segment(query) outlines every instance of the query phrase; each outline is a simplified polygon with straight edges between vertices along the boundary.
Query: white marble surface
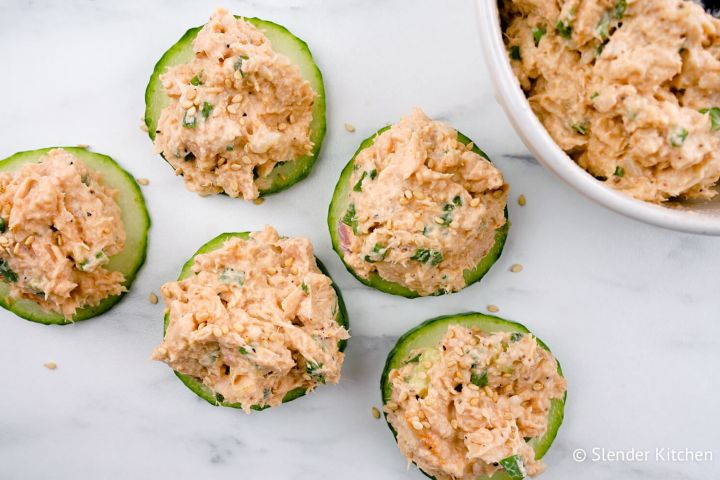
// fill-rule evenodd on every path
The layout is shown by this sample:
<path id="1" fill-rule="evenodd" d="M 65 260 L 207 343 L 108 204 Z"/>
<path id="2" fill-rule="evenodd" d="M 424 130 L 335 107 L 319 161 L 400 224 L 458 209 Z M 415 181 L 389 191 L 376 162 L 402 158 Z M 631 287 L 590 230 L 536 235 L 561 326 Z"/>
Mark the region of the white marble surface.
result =
<path id="1" fill-rule="evenodd" d="M 0 0 L 0 91 L 2 95 L 0 158 L 22 150 L 54 145 L 87 143 L 151 182 L 144 190 L 153 220 L 148 260 L 129 296 L 108 315 L 74 325 L 48 328 L 0 311 L 0 479 L 130 478 L 424 479 L 406 465 L 383 421 L 373 420 L 369 409 L 380 402 L 378 383 L 384 358 L 399 334 L 431 316 L 499 305 L 501 315 L 524 323 L 551 346 L 563 365 L 569 386 L 566 420 L 548 457 L 544 479 L 715 479 L 720 463 L 720 404 L 719 239 L 690 236 L 643 225 L 611 213 L 566 188 L 529 157 L 493 98 L 480 55 L 470 0 L 299 0 L 227 1 L 223 4 L 238 14 L 263 17 L 284 24 L 309 43 L 325 76 L 329 105 L 329 131 L 321 158 L 310 178 L 259 206 L 224 197 L 202 198 L 186 191 L 138 128 L 146 82 L 157 58 L 189 27 L 203 23 L 217 3 L 186 0 L 54 1 Z M 270 222 L 286 235 L 308 235 L 345 294 L 353 329 L 341 382 L 286 405 L 249 416 L 231 409 L 213 408 L 189 392 L 165 366 L 147 359 L 161 336 L 161 305 L 150 305 L 147 294 L 176 276 L 181 264 L 204 241 L 222 231 L 257 229 Z M 477 141 L 503 169 L 512 186 L 511 233 L 503 256 L 484 281 L 456 295 L 415 300 L 391 297 L 363 287 L 346 272 L 331 248 L 325 221 L 327 206 L 339 172 L 362 138 L 416 106 L 451 123 Z M 572 451 L 581 448 L 650 450 L 646 462 L 573 461 Z M 711 450 L 712 462 L 674 462 L 655 457 L 655 448 Z M 514 262 L 526 266 L 520 274 L 507 271 Z M 342 129 L 346 121 L 358 126 L 354 135 Z M 514 200 L 522 192 L 528 205 L 521 209 Z M 46 361 L 58 362 L 55 372 L 42 367 Z"/>

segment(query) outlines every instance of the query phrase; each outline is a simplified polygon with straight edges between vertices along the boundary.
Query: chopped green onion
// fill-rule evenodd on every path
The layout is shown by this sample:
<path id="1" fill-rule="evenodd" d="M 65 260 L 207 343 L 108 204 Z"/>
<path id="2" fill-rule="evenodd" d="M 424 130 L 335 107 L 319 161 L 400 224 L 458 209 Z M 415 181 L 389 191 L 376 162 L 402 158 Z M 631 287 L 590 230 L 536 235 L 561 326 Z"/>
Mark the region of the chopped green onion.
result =
<path id="1" fill-rule="evenodd" d="M 477 386 L 477 387 L 481 388 L 485 387 L 488 383 L 488 378 L 487 373 L 488 372 L 484 371 L 479 374 L 473 371 L 471 374 L 470 380 L 472 384 Z"/>
<path id="2" fill-rule="evenodd" d="M 11 282 L 17 282 L 17 277 L 16 273 L 12 270 L 5 259 L 0 259 L 0 275 L 8 281 Z"/>
<path id="3" fill-rule="evenodd" d="M 516 61 L 520 61 L 521 59 L 521 55 L 520 46 L 516 45 L 513 45 L 509 47 L 509 55 L 512 60 Z"/>
<path id="4" fill-rule="evenodd" d="M 625 0 L 618 0 L 618 1 L 615 5 L 612 12 L 614 18 L 620 20 L 623 18 L 626 12 L 627 8 L 627 1 Z"/>
<path id="5" fill-rule="evenodd" d="M 384 260 L 387 254 L 388 249 L 382 245 L 376 243 L 373 248 L 371 252 L 367 255 L 365 255 L 364 260 L 369 263 L 375 263 Z"/>
<path id="6" fill-rule="evenodd" d="M 463 205 L 463 201 L 461 196 L 458 195 L 453 198 L 452 203 L 456 206 L 461 206 Z"/>
<path id="7" fill-rule="evenodd" d="M 7 227 L 7 222 L 4 218 L 0 217 L 0 233 L 4 233 L 6 231 Z"/>
<path id="8" fill-rule="evenodd" d="M 419 248 L 410 258 L 421 263 L 429 263 L 434 266 L 435 266 L 443 261 L 443 257 L 442 252 L 433 250 Z"/>
<path id="9" fill-rule="evenodd" d="M 595 30 L 595 34 L 601 41 L 605 41 L 609 36 L 610 14 L 606 12 L 603 15 Z"/>
<path id="10" fill-rule="evenodd" d="M 510 339 L 511 342 L 516 342 L 520 340 L 524 335 L 523 333 L 515 332 L 511 334 Z"/>
<path id="11" fill-rule="evenodd" d="M 242 69 L 243 60 L 247 60 L 249 57 L 245 56 L 240 56 L 236 61 L 233 66 L 235 71 L 238 71 L 242 77 L 244 77 L 244 73 Z"/>
<path id="12" fill-rule="evenodd" d="M 188 111 L 186 110 L 182 120 L 182 126 L 186 128 L 195 128 L 197 123 L 197 118 L 194 114 L 191 118 L 188 118 Z"/>
<path id="13" fill-rule="evenodd" d="M 201 114 L 206 120 L 212 112 L 214 108 L 215 107 L 211 104 L 205 101 L 203 104 L 202 111 L 201 109 Z"/>
<path id="14" fill-rule="evenodd" d="M 240 346 L 239 348 L 238 346 L 238 352 L 243 355 L 247 355 L 250 353 L 244 346 Z"/>
<path id="15" fill-rule="evenodd" d="M 593 100 L 599 96 L 600 94 L 600 93 L 596 91 L 592 93 L 590 97 L 590 100 Z"/>
<path id="16" fill-rule="evenodd" d="M 246 273 L 243 271 L 236 270 L 232 268 L 225 268 L 218 276 L 218 280 L 222 283 L 226 285 L 231 285 L 235 284 L 241 286 L 244 284 L 246 277 Z"/>
<path id="17" fill-rule="evenodd" d="M 421 353 L 417 353 L 416 355 L 405 361 L 405 364 L 416 363 L 418 363 L 421 356 Z"/>
<path id="18" fill-rule="evenodd" d="M 577 133 L 584 136 L 588 134 L 587 133 L 589 125 L 587 121 L 582 121 L 584 122 L 575 123 L 571 125 L 572 130 L 573 130 Z"/>
<path id="19" fill-rule="evenodd" d="M 572 28 L 570 24 L 565 24 L 562 20 L 558 20 L 558 21 L 555 26 L 556 29 L 558 33 L 561 37 L 566 39 L 570 39 L 572 35 Z"/>
<path id="20" fill-rule="evenodd" d="M 356 183 L 353 188 L 353 191 L 357 192 L 361 192 L 362 190 L 362 184 L 363 180 L 367 177 L 368 173 L 364 171 L 363 171 L 360 178 Z"/>
<path id="21" fill-rule="evenodd" d="M 353 231 L 353 233 L 358 234 L 358 222 L 356 214 L 355 206 L 354 204 L 350 204 L 345 214 L 342 219 L 342 223 L 351 227 Z"/>
<path id="22" fill-rule="evenodd" d="M 623 177 L 625 172 L 623 167 L 621 166 L 617 166 L 615 170 L 614 175 L 618 177 Z"/>
<path id="23" fill-rule="evenodd" d="M 540 25 L 533 28 L 532 32 L 533 36 L 534 43 L 536 47 L 538 46 L 542 38 L 546 35 L 547 31 L 546 27 L 544 25 Z"/>
<path id="24" fill-rule="evenodd" d="M 215 397 L 217 402 L 219 403 L 223 403 L 224 401 L 224 397 L 223 395 L 219 393 L 215 393 Z"/>
<path id="25" fill-rule="evenodd" d="M 377 177 L 377 173 L 378 173 L 376 169 L 372 169 L 370 172 L 370 179 L 373 180 Z"/>
<path id="26" fill-rule="evenodd" d="M 709 113 L 711 124 L 711 130 L 712 132 L 720 130 L 720 107 L 712 107 L 710 108 L 705 108 L 700 110 L 700 113 Z"/>
<path id="27" fill-rule="evenodd" d="M 301 283 L 301 288 L 304 293 L 307 294 L 309 293 L 309 289 L 307 284 L 304 282 Z"/>
<path id="28" fill-rule="evenodd" d="M 306 366 L 306 371 L 316 382 L 324 384 L 325 382 L 324 374 L 323 376 L 319 371 L 323 365 L 322 363 L 308 362 Z"/>
<path id="29" fill-rule="evenodd" d="M 431 254 L 431 262 L 430 260 L 431 265 L 435 266 L 442 262 L 443 260 L 443 256 L 441 252 L 439 251 L 433 251 Z"/>
<path id="30" fill-rule="evenodd" d="M 194 86 L 198 86 L 203 85 L 203 82 L 201 78 L 202 72 L 201 70 L 201 72 L 197 74 L 190 80 L 190 84 Z"/>
<path id="31" fill-rule="evenodd" d="M 677 148 L 682 146 L 686 140 L 689 134 L 688 130 L 682 127 L 677 127 L 669 134 L 668 138 L 672 146 Z"/>

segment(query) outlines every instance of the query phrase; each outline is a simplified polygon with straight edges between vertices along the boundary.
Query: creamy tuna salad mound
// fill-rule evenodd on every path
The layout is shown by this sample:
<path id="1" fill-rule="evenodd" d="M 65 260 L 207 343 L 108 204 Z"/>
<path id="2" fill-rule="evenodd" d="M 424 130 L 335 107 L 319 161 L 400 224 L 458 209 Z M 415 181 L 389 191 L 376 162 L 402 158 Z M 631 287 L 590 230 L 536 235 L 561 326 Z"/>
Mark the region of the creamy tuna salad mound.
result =
<path id="1" fill-rule="evenodd" d="M 311 152 L 310 127 L 313 105 L 316 95 L 309 83 L 301 77 L 299 68 L 291 63 L 287 57 L 275 53 L 268 38 L 251 24 L 220 9 L 215 12 L 208 23 L 201 29 L 193 43 L 194 57 L 188 63 L 172 67 L 159 77 L 171 102 L 161 113 L 156 131 L 155 148 L 184 178 L 187 188 L 204 196 L 223 192 L 232 197 L 257 198 L 259 194 L 255 180 L 267 176 L 278 163 L 296 159 Z"/>
<path id="2" fill-rule="evenodd" d="M 169 321 L 164 341 L 155 350 L 153 358 L 164 362 L 177 371 L 197 378 L 229 402 L 240 403 L 247 413 L 253 405 L 277 406 L 289 391 L 302 387 L 310 391 L 321 383 L 338 383 L 344 356 L 337 343 L 349 337 L 345 328 L 337 323 L 338 299 L 329 278 L 318 269 L 310 241 L 304 238 L 281 238 L 273 228 L 267 226 L 264 231 L 252 234 L 248 240 L 230 238 L 221 248 L 195 257 L 192 270 L 195 274 L 184 280 L 166 283 L 161 289 Z"/>
<path id="3" fill-rule="evenodd" d="M 496 230 L 506 223 L 504 212 L 508 188 L 500 171 L 487 160 L 459 141 L 456 130 L 443 123 L 431 120 L 418 108 L 413 113 L 377 137 L 373 145 L 361 151 L 354 160 L 349 206 L 338 228 L 345 261 L 358 275 L 366 279 L 374 272 L 386 280 L 400 284 L 422 295 L 456 291 L 465 287 L 464 271 L 475 267 L 494 245 Z"/>
<path id="4" fill-rule="evenodd" d="M 98 304 L 102 299 L 125 292 L 123 273 L 105 269 L 110 257 L 121 252 L 124 248 L 126 236 L 119 207 L 115 199 L 116 192 L 103 184 L 99 173 L 91 170 L 79 159 L 63 149 L 53 149 L 38 163 L 27 164 L 14 173 L 6 172 L 0 173 L 0 273 L 2 280 L 10 285 L 12 297 L 31 300 L 46 310 L 62 314 L 67 319 L 71 319 L 77 309 Z"/>
<path id="5" fill-rule="evenodd" d="M 663 202 L 671 198 L 707 199 L 717 195 L 716 187 L 720 173 L 720 21 L 705 12 L 701 6 L 684 0 L 504 0 L 501 6 L 506 41 L 513 69 L 534 111 L 558 145 L 592 175 L 635 198 L 651 202 Z"/>
<path id="6" fill-rule="evenodd" d="M 426 473 L 439 479 L 472 480 L 481 475 L 491 475 L 500 469 L 499 462 L 517 454 L 529 475 L 535 475 L 544 471 L 544 463 L 535 460 L 534 450 L 524 439 L 541 437 L 547 429 L 547 418 L 552 399 L 561 399 L 566 389 L 565 379 L 557 372 L 557 364 L 551 353 L 540 347 L 532 334 L 510 333 L 488 333 L 458 325 L 451 325 L 438 346 L 416 351 L 404 366 L 390 371 L 389 380 L 392 386 L 392 397 L 384 407 L 388 421 L 397 433 L 398 446 L 405 456 Z"/>

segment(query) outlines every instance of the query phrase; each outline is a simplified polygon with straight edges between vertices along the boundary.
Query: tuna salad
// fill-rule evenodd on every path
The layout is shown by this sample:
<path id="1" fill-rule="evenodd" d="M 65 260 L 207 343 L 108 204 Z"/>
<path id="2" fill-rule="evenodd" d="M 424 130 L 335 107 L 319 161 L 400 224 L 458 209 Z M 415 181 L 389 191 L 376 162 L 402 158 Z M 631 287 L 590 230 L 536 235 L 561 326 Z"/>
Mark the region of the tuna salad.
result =
<path id="1" fill-rule="evenodd" d="M 344 355 L 340 350 L 340 343 L 349 337 L 347 330 L 337 321 L 339 302 L 330 278 L 321 272 L 317 265 L 310 242 L 304 238 L 281 238 L 273 228 L 267 227 L 264 231 L 251 234 L 246 239 L 234 237 L 225 241 L 220 248 L 196 256 L 192 262 L 192 274 L 188 278 L 163 285 L 161 291 L 166 307 L 168 322 L 164 341 L 154 350 L 153 358 L 164 362 L 178 372 L 198 379 L 223 401 L 240 404 L 247 413 L 252 408 L 279 405 L 288 393 L 299 389 L 310 391 L 320 384 L 338 382 Z"/>
<path id="2" fill-rule="evenodd" d="M 387 420 L 396 433 L 398 445 L 403 454 L 427 474 L 441 480 L 473 480 L 481 475 L 491 476 L 503 468 L 514 478 L 541 473 L 545 466 L 537 459 L 531 441 L 543 436 L 548 428 L 548 417 L 553 399 L 564 399 L 566 382 L 558 372 L 557 362 L 550 352 L 540 346 L 531 334 L 516 332 L 485 332 L 476 327 L 451 324 L 437 346 L 415 349 L 400 367 L 390 370 L 388 377 L 392 393 L 384 408 Z"/>
<path id="3" fill-rule="evenodd" d="M 344 263 L 361 279 L 376 274 L 384 280 L 401 285 L 421 295 L 427 295 L 458 291 L 466 286 L 465 272 L 474 269 L 496 244 L 496 231 L 506 224 L 505 210 L 508 188 L 500 171 L 474 149 L 472 142 L 465 144 L 459 140 L 457 131 L 443 123 L 432 120 L 417 108 L 413 113 L 377 136 L 372 144 L 358 153 L 353 161 L 344 213 L 333 228 L 337 228 Z"/>
<path id="4" fill-rule="evenodd" d="M 170 102 L 162 111 L 155 132 L 155 148 L 184 178 L 187 188 L 202 195 L 209 195 L 223 192 L 232 197 L 252 199 L 259 197 L 258 183 L 268 176 L 276 165 L 307 155 L 314 150 L 310 128 L 313 118 L 313 107 L 317 94 L 295 65 L 286 56 L 274 52 L 270 41 L 265 34 L 244 19 L 238 19 L 221 8 L 215 12 L 208 23 L 198 32 L 193 44 L 194 57 L 188 62 L 171 67 L 159 77 Z"/>
<path id="5" fill-rule="evenodd" d="M 59 148 L 51 150 L 37 163 L 27 163 L 16 172 L 0 172 L 0 275 L 3 281 L 9 284 L 11 297 L 31 300 L 46 310 L 59 313 L 69 320 L 79 308 L 96 305 L 109 296 L 119 295 L 125 290 L 123 273 L 106 269 L 109 258 L 123 250 L 126 238 L 120 208 L 115 198 L 117 192 L 102 183 L 101 174 L 88 168 L 83 161 L 65 150 Z"/>
<path id="6" fill-rule="evenodd" d="M 688 199 L 706 199 L 716 196 L 720 170 L 720 21 L 707 13 L 699 4 L 683 0 L 503 0 L 501 4 L 506 43 L 513 69 L 534 111 L 558 145 L 589 173 L 613 187 L 638 199 L 657 203 L 678 197 Z"/>

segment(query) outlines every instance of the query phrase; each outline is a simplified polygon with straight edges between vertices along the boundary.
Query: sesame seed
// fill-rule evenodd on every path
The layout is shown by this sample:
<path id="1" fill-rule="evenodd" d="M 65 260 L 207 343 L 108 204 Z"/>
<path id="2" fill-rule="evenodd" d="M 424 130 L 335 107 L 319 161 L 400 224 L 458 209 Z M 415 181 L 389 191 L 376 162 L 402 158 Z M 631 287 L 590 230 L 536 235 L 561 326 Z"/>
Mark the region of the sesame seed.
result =
<path id="1" fill-rule="evenodd" d="M 16 243 L 13 249 L 13 253 L 14 255 L 18 255 L 21 245 L 19 242 L 17 243 Z"/>
<path id="2" fill-rule="evenodd" d="M 28 236 L 24 242 L 24 243 L 26 246 L 30 246 L 34 241 L 35 240 L 35 236 L 33 235 L 29 235 L 31 236 Z"/>
<path id="3" fill-rule="evenodd" d="M 261 197 L 254 199 L 253 202 L 256 205 L 260 205 L 264 203 L 265 199 Z"/>
<path id="4" fill-rule="evenodd" d="M 283 123 L 278 124 L 278 130 L 282 132 L 283 131 L 287 129 L 287 124 L 283 122 Z"/>
<path id="5" fill-rule="evenodd" d="M 293 266 L 291 269 L 291 274 L 296 275 L 298 274 L 298 270 L 297 268 Z"/>
<path id="6" fill-rule="evenodd" d="M 349 123 L 345 123 L 344 126 L 347 132 L 352 133 L 354 133 L 356 130 L 355 126 L 353 124 Z"/>
<path id="7" fill-rule="evenodd" d="M 218 337 L 222 336 L 222 331 L 220 327 L 216 326 L 213 329 L 213 335 L 216 337 Z"/>
<path id="8" fill-rule="evenodd" d="M 4 236 L 0 236 L 0 245 L 7 245 L 9 243 L 9 239 L 8 238 Z"/>
<path id="9" fill-rule="evenodd" d="M 267 274 L 272 275 L 276 274 L 277 272 L 277 270 L 273 267 L 269 267 L 266 271 Z"/>
<path id="10" fill-rule="evenodd" d="M 479 206 L 480 202 L 480 199 L 478 198 L 474 198 L 470 201 L 470 205 L 473 207 L 475 207 Z"/>
<path id="11" fill-rule="evenodd" d="M 146 178 L 138 178 L 137 180 L 138 184 L 145 186 L 149 185 L 149 180 Z"/>
<path id="12" fill-rule="evenodd" d="M 414 420 L 412 423 L 412 425 L 414 429 L 419 431 L 423 429 L 423 427 L 422 423 L 418 420 Z"/>
<path id="13" fill-rule="evenodd" d="M 405 198 L 410 199 L 413 197 L 413 193 L 412 191 L 408 189 L 409 190 L 405 190 L 404 193 Z"/>
<path id="14" fill-rule="evenodd" d="M 232 103 L 239 103 L 241 102 L 243 97 L 242 94 L 237 94 L 232 97 Z"/>
<path id="15" fill-rule="evenodd" d="M 422 200 L 426 197 L 425 196 L 421 191 L 416 191 L 418 192 L 413 192 L 413 196 L 418 200 Z"/>
<path id="16" fill-rule="evenodd" d="M 438 216 L 434 218 L 435 223 L 440 224 L 444 224 L 445 220 L 442 218 Z"/>
<path id="17" fill-rule="evenodd" d="M 487 306 L 487 310 L 490 312 L 495 313 L 499 311 L 499 308 L 496 306 L 491 304 Z"/>
<path id="18" fill-rule="evenodd" d="M 523 193 L 518 197 L 517 201 L 520 206 L 525 206 L 526 204 L 526 198 Z"/>
<path id="19" fill-rule="evenodd" d="M 537 382 L 535 383 L 534 383 L 532 388 L 533 388 L 534 391 L 539 391 L 544 389 L 543 383 Z"/>
<path id="20" fill-rule="evenodd" d="M 374 405 L 371 410 L 372 415 L 375 419 L 379 419 L 380 417 L 380 411 Z"/>
<path id="21" fill-rule="evenodd" d="M 227 110 L 232 114 L 236 114 L 237 113 L 239 109 L 239 105 L 237 104 L 231 103 L 231 104 L 227 106 Z"/>
<path id="22" fill-rule="evenodd" d="M 457 420 L 453 419 L 450 423 L 452 428 L 457 430 L 458 426 Z"/>
<path id="23" fill-rule="evenodd" d="M 191 104 L 190 108 L 187 111 L 187 116 L 190 117 L 194 116 L 197 112 L 197 109 Z"/>
<path id="24" fill-rule="evenodd" d="M 289 257 L 285 259 L 284 264 L 285 267 L 289 267 L 293 265 L 294 261 L 294 257 Z"/>
<path id="25" fill-rule="evenodd" d="M 466 148 L 468 151 L 473 150 L 474 146 L 474 143 L 472 142 L 468 142 L 470 143 L 466 144 Z"/>
<path id="26" fill-rule="evenodd" d="M 470 404 L 473 406 L 475 406 L 479 405 L 479 399 L 477 398 L 473 398 L 470 400 Z"/>
<path id="27" fill-rule="evenodd" d="M 523 270 L 523 266 L 520 264 L 513 264 L 510 269 L 511 272 L 516 273 L 520 272 Z"/>
<path id="28" fill-rule="evenodd" d="M 158 298 L 156 294 L 152 292 L 149 295 L 149 300 L 151 304 L 157 304 L 158 302 Z"/>
<path id="29" fill-rule="evenodd" d="M 242 166 L 236 163 L 232 163 L 234 164 L 230 164 L 229 168 L 234 171 L 238 171 L 242 169 Z"/>
<path id="30" fill-rule="evenodd" d="M 197 90 L 193 88 L 191 88 L 187 90 L 187 94 L 186 95 L 189 101 L 190 99 L 191 101 L 195 99 L 197 95 Z"/>
<path id="31" fill-rule="evenodd" d="M 388 409 L 392 411 L 397 410 L 398 406 L 396 402 L 391 401 L 386 404 L 387 409 Z"/>
<path id="32" fill-rule="evenodd" d="M 80 148 L 84 149 L 88 149 L 91 147 L 87 144 L 78 144 L 77 147 Z M 142 120 L 144 121 L 144 117 Z"/>
<path id="33" fill-rule="evenodd" d="M 43 364 L 45 368 L 49 369 L 50 370 L 54 370 L 57 368 L 57 364 L 54 362 L 47 362 Z"/>
<path id="34" fill-rule="evenodd" d="M 400 205 L 401 205 L 405 206 L 409 204 L 409 202 L 407 198 L 403 196 L 404 197 L 401 197 L 399 201 Z"/>

